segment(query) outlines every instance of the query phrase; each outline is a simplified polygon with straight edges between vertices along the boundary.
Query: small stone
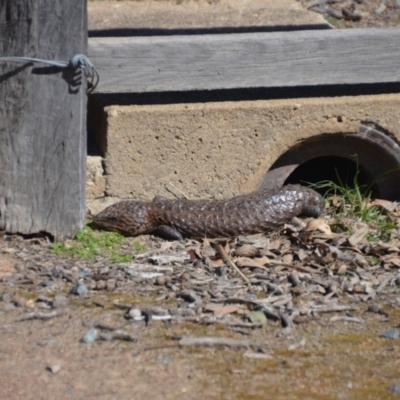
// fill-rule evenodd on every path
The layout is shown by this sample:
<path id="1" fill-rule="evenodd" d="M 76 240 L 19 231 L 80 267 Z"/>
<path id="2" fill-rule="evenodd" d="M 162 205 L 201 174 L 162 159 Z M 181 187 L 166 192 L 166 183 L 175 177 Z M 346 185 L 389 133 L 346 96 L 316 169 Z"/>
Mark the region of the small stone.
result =
<path id="1" fill-rule="evenodd" d="M 95 341 L 96 341 L 99 336 L 99 330 L 94 328 L 87 331 L 87 332 L 81 339 L 80 341 L 84 343 L 91 343 Z"/>
<path id="2" fill-rule="evenodd" d="M 75 271 L 70 273 L 70 279 L 74 282 L 78 282 L 81 278 L 80 273 L 79 275 L 79 271 Z"/>
<path id="3" fill-rule="evenodd" d="M 126 273 L 127 275 L 132 277 L 137 276 L 139 275 L 137 271 L 134 269 L 130 268 L 126 270 Z"/>
<path id="4" fill-rule="evenodd" d="M 400 336 L 398 329 L 394 328 L 388 330 L 384 332 L 383 332 L 381 336 L 386 338 L 393 339 L 398 339 Z"/>
<path id="5" fill-rule="evenodd" d="M 17 307 L 12 303 L 6 302 L 3 304 L 2 305 L 1 310 L 5 312 L 8 312 L 13 310 Z"/>
<path id="6" fill-rule="evenodd" d="M 10 302 L 12 301 L 12 297 L 10 293 L 4 293 L 1 297 L 1 301 L 6 302 Z"/>
<path id="7" fill-rule="evenodd" d="M 156 279 L 155 283 L 159 286 L 164 286 L 166 282 L 166 277 L 164 276 L 158 276 Z"/>
<path id="8" fill-rule="evenodd" d="M 25 307 L 30 308 L 34 308 L 35 306 L 35 300 L 31 299 L 30 299 L 26 301 L 25 306 Z"/>
<path id="9" fill-rule="evenodd" d="M 394 384 L 392 385 L 391 386 L 389 390 L 391 390 L 389 391 L 395 394 L 400 394 L 400 384 Z"/>
<path id="10" fill-rule="evenodd" d="M 261 324 L 264 328 L 267 324 L 267 319 L 265 315 L 262 311 L 254 311 L 247 314 L 247 318 L 254 324 Z"/>
<path id="11" fill-rule="evenodd" d="M 63 308 L 66 307 L 67 303 L 66 297 L 60 293 L 53 298 L 52 305 L 52 307 L 55 309 Z"/>
<path id="12" fill-rule="evenodd" d="M 61 370 L 61 366 L 58 364 L 51 364 L 53 365 L 48 365 L 46 366 L 46 370 L 50 371 L 52 374 L 56 374 Z"/>
<path id="13" fill-rule="evenodd" d="M 96 284 L 96 289 L 99 290 L 104 290 L 106 286 L 106 282 L 103 280 L 99 280 Z"/>
<path id="14" fill-rule="evenodd" d="M 116 283 L 114 279 L 109 279 L 106 284 L 106 290 L 111 291 L 115 289 L 116 285 Z"/>
<path id="15" fill-rule="evenodd" d="M 179 298 L 181 298 L 188 303 L 192 305 L 201 304 L 202 301 L 201 300 L 200 296 L 193 290 L 184 290 L 186 291 L 181 291 L 178 295 Z"/>
<path id="16" fill-rule="evenodd" d="M 171 300 L 176 298 L 176 293 L 174 292 L 168 292 L 167 297 L 168 300 Z"/>
<path id="17" fill-rule="evenodd" d="M 6 282 L 12 285 L 13 285 L 17 284 L 18 280 L 22 279 L 21 278 L 20 274 L 14 274 L 10 275 L 7 275 L 2 278 L 3 282 Z"/>
<path id="18" fill-rule="evenodd" d="M 381 3 L 375 11 L 375 14 L 379 15 L 378 16 L 382 15 L 382 14 L 386 9 L 387 8 L 385 4 L 383 3 Z"/>
<path id="19" fill-rule="evenodd" d="M 253 293 L 247 293 L 246 295 L 246 299 L 249 300 L 257 300 L 258 298 L 257 299 L 257 294 Z"/>
<path id="20" fill-rule="evenodd" d="M 61 276 L 62 276 L 63 271 L 63 267 L 58 265 L 54 266 L 51 270 L 51 273 L 53 277 L 57 278 Z"/>
<path id="21" fill-rule="evenodd" d="M 80 281 L 74 285 L 74 286 L 71 291 L 72 294 L 79 295 L 79 296 L 87 294 L 88 290 L 84 282 Z"/>
<path id="22" fill-rule="evenodd" d="M 185 271 L 180 277 L 179 280 L 182 282 L 189 281 L 190 279 L 190 275 L 189 273 Z"/>
<path id="23" fill-rule="evenodd" d="M 216 275 L 222 277 L 227 275 L 227 268 L 225 267 L 219 267 L 215 268 L 215 271 Z"/>
<path id="24" fill-rule="evenodd" d="M 161 356 L 156 359 L 156 361 L 160 364 L 166 365 L 171 363 L 173 359 L 171 357 L 165 356 Z"/>
<path id="25" fill-rule="evenodd" d="M 131 308 L 128 313 L 128 316 L 133 319 L 135 320 L 139 320 L 143 319 L 141 310 L 136 308 Z"/>
<path id="26" fill-rule="evenodd" d="M 367 311 L 370 312 L 379 314 L 381 311 L 381 306 L 377 304 L 372 304 L 368 307 Z"/>
<path id="27" fill-rule="evenodd" d="M 87 282 L 86 285 L 89 291 L 91 290 L 95 290 L 96 288 L 96 282 L 92 280 L 91 280 Z"/>
<path id="28" fill-rule="evenodd" d="M 85 267 L 81 268 L 80 268 L 79 272 L 82 277 L 87 277 L 91 275 L 91 272 L 89 268 Z"/>

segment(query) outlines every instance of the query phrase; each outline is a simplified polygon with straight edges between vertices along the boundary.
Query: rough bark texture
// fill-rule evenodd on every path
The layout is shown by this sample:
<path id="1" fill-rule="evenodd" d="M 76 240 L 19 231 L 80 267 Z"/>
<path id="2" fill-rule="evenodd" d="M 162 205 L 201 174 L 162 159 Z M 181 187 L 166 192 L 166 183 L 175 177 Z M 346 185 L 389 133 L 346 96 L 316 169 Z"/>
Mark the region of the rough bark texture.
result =
<path id="1" fill-rule="evenodd" d="M 0 228 L 13 233 L 31 234 L 44 231 L 59 239 L 74 235 L 83 225 L 85 214 L 86 124 L 86 81 L 72 71 L 37 64 L 0 62 Z M 86 53 L 87 43 L 87 29 L 86 0 L 0 0 L 0 55 L 33 57 L 51 60 L 70 60 L 76 53 Z"/>

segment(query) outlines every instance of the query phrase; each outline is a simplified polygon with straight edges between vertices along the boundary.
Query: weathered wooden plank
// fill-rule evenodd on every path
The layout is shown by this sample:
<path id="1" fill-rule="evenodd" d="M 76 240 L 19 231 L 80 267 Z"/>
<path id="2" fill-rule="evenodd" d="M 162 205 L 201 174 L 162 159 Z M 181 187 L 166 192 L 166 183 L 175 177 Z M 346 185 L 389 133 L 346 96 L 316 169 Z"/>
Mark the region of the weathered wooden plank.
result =
<path id="1" fill-rule="evenodd" d="M 360 84 L 400 81 L 400 71 L 398 64 L 400 57 L 400 27 L 390 29 L 366 29 L 257 33 L 218 35 L 116 38 L 90 38 L 89 43 L 89 55 L 100 73 L 100 84 L 96 92 L 135 92 L 180 91 L 243 88 L 311 86 L 320 85 Z"/>
<path id="2" fill-rule="evenodd" d="M 15 233 L 31 234 L 44 231 L 59 239 L 74 235 L 83 226 L 85 215 L 86 128 L 86 86 L 84 77 L 81 84 L 75 85 L 66 72 L 58 68 L 26 63 L 8 63 L 0 62 L 0 228 Z M 78 0 L 1 0 L 0 5 L 0 56 L 23 56 L 54 60 L 68 60 L 77 53 L 85 53 L 87 48 L 86 1 Z"/>

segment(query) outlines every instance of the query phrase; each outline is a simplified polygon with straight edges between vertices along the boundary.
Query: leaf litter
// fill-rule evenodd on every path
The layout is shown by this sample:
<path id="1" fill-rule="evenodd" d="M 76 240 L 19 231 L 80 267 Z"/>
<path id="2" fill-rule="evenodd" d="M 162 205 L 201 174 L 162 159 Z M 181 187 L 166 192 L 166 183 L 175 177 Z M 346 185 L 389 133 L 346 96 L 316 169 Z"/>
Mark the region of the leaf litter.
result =
<path id="1" fill-rule="evenodd" d="M 328 322 L 363 324 L 364 318 L 350 314 L 375 305 L 381 294 L 398 293 L 400 285 L 400 205 L 376 199 L 372 206 L 380 207 L 392 224 L 381 240 L 374 240 L 379 236 L 377 226 L 354 217 L 342 222 L 344 228 L 337 229 L 337 217 L 329 213 L 323 218 L 294 221 L 271 233 L 225 239 L 186 240 L 182 242 L 167 242 L 154 237 L 142 237 L 141 241 L 151 250 L 139 254 L 133 253 L 130 262 L 117 263 L 99 255 L 90 261 L 76 257 L 61 257 L 51 252 L 47 241 L 39 239 L 27 242 L 17 236 L 5 236 L 1 243 L 1 251 L 20 261 L 13 267 L 1 268 L 0 280 L 5 291 L 1 299 L 3 311 L 13 308 L 29 309 L 28 313 L 23 312 L 15 320 L 22 321 L 33 319 L 47 320 L 62 315 L 65 311 L 52 306 L 52 295 L 65 293 L 67 303 L 78 297 L 88 300 L 97 293 L 106 292 L 116 294 L 111 308 L 126 310 L 121 323 L 113 329 L 95 323 L 96 335 L 89 335 L 89 340 L 138 340 L 134 334 L 123 329 L 130 324 L 144 323 L 148 325 L 168 321 L 180 324 L 193 323 L 200 325 L 220 325 L 245 335 L 251 335 L 252 330 L 267 329 L 272 325 L 281 337 L 288 337 L 296 325 L 319 321 L 322 314 L 333 313 Z M 123 300 L 126 293 L 148 299 L 148 305 Z M 220 346 L 222 340 L 193 339 L 193 343 Z M 22 289 L 36 293 L 33 299 L 23 300 L 16 294 Z M 341 207 L 340 200 L 333 197 L 332 206 Z M 106 306 L 93 300 L 93 306 L 102 308 Z M 72 290 L 80 284 L 84 290 L 78 292 Z M 225 338 L 228 347 L 231 339 Z"/>

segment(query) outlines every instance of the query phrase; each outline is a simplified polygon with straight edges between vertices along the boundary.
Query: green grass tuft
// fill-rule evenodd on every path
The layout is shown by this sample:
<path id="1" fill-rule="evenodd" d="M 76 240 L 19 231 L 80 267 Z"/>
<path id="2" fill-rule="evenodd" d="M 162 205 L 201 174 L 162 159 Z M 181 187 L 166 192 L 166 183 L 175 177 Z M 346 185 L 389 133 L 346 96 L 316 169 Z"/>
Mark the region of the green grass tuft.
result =
<path id="1" fill-rule="evenodd" d="M 331 226 L 332 231 L 351 234 L 353 233 L 353 223 L 360 221 L 366 223 L 371 227 L 371 232 L 366 238 L 371 241 L 390 240 L 390 234 L 397 224 L 390 217 L 382 212 L 380 208 L 371 204 L 371 185 L 367 186 L 360 185 L 358 179 L 359 171 L 357 171 L 354 177 L 352 186 L 342 182 L 339 176 L 337 176 L 338 183 L 331 181 L 323 181 L 311 185 L 314 189 L 327 191 L 325 199 L 328 205 L 329 213 L 332 214 L 334 220 Z"/>
<path id="2" fill-rule="evenodd" d="M 51 245 L 51 253 L 60 255 L 69 256 L 87 259 L 92 259 L 99 256 L 109 257 L 111 262 L 129 262 L 132 258 L 134 254 L 147 251 L 147 247 L 142 244 L 137 242 L 133 242 L 133 248 L 130 248 L 128 253 L 126 252 L 126 248 L 122 249 L 122 245 L 125 243 L 126 239 L 125 237 L 115 232 L 99 231 L 91 229 L 87 224 L 76 236 L 74 241 L 68 241 L 64 243 L 55 243 Z"/>

